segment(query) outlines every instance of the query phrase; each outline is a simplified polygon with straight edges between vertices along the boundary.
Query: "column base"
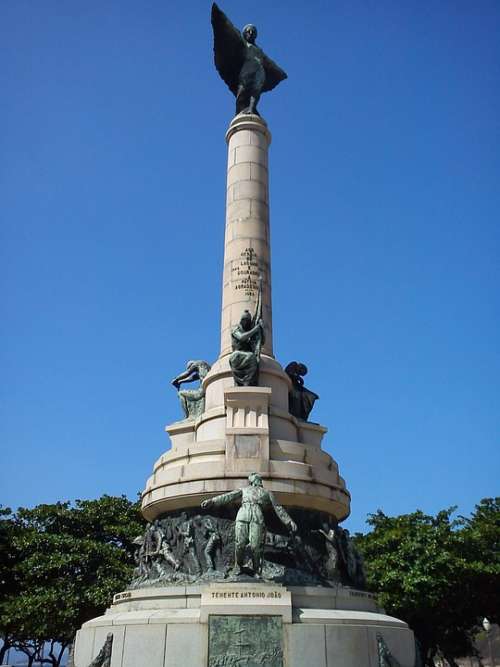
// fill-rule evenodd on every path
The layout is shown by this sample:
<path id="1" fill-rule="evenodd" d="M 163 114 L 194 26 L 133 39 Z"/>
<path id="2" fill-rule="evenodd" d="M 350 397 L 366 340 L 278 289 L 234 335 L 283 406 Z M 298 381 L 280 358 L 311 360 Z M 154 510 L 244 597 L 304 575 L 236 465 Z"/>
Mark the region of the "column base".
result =
<path id="1" fill-rule="evenodd" d="M 112 667 L 176 667 L 181 664 L 191 667 L 213 667 L 238 665 L 277 667 L 372 667 L 378 664 L 378 645 L 381 640 L 401 667 L 415 667 L 415 647 L 413 634 L 405 622 L 378 612 L 373 598 L 361 592 L 343 589 L 334 594 L 329 589 L 326 594 L 331 605 L 328 609 L 316 605 L 326 603 L 321 591 L 255 583 L 251 584 L 215 584 L 197 589 L 180 587 L 141 591 L 126 591 L 117 595 L 111 608 L 102 616 L 86 623 L 77 634 L 74 657 L 75 667 L 87 667 L 100 651 L 108 633 L 113 633 Z M 213 632 L 221 624 L 233 634 Z M 223 649 L 225 661 L 220 657 Z M 262 658 L 268 662 L 257 662 Z"/>

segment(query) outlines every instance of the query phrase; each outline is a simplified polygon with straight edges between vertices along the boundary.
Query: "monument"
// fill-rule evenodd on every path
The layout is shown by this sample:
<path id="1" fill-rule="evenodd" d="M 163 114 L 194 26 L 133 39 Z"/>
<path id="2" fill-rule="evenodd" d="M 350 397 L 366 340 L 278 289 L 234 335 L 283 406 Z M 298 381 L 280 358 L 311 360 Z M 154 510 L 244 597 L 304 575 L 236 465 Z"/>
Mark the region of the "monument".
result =
<path id="1" fill-rule="evenodd" d="M 318 395 L 303 385 L 307 366 L 294 360 L 283 368 L 273 355 L 268 174 L 268 153 L 272 135 L 257 109 L 261 94 L 276 87 L 287 75 L 256 45 L 257 29 L 249 24 L 240 33 L 214 3 L 212 11 L 216 68 L 236 98 L 236 113 L 227 130 L 227 195 L 222 296 L 220 353 L 213 364 L 201 360 L 191 361 L 171 383 L 177 389 L 181 406 L 180 420 L 166 427 L 172 445 L 155 463 L 142 497 L 142 512 L 149 522 L 144 535 L 137 537 L 136 569 L 128 590 L 116 594 L 113 603 L 102 617 L 87 622 L 78 633 L 73 658 L 75 667 L 106 665 L 113 667 L 305 667 L 383 667 L 388 665 L 415 666 L 414 636 L 403 621 L 385 615 L 376 605 L 375 596 L 366 592 L 362 560 L 342 522 L 350 513 L 350 496 L 335 460 L 321 448 L 327 429 L 309 419 Z M 199 382 L 194 389 L 181 389 L 182 383 Z"/>

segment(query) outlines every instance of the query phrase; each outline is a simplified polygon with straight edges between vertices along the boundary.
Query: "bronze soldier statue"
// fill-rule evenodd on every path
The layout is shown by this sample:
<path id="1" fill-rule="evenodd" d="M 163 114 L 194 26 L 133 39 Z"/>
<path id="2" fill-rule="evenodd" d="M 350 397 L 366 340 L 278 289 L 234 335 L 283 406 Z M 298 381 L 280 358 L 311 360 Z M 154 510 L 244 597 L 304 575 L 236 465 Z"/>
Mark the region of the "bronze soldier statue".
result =
<path id="1" fill-rule="evenodd" d="M 260 576 L 262 568 L 262 557 L 266 531 L 263 513 L 263 509 L 267 506 L 271 506 L 282 523 L 295 533 L 297 526 L 282 506 L 277 503 L 272 493 L 264 489 L 261 476 L 257 473 L 251 473 L 248 478 L 249 486 L 226 493 L 203 501 L 201 507 L 205 509 L 225 505 L 241 499 L 241 505 L 237 514 L 235 528 L 235 566 L 232 574 L 239 575 L 244 565 L 246 548 L 249 547 L 251 557 L 254 576 Z"/>

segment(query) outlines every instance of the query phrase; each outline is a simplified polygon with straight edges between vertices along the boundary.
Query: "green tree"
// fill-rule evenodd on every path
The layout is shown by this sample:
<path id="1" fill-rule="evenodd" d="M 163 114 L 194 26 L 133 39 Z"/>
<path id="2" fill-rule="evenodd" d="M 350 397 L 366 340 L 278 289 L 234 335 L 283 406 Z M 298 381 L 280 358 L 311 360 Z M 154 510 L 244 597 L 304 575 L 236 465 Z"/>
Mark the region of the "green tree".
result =
<path id="1" fill-rule="evenodd" d="M 14 595 L 7 592 L 0 600 L 0 623 L 5 636 L 9 631 L 12 644 L 29 655 L 40 659 L 40 647 L 48 642 L 49 652 L 43 662 L 57 667 L 60 663 L 64 649 L 72 642 L 75 632 L 85 621 L 102 614 L 116 592 L 123 589 L 130 580 L 133 568 L 133 539 L 142 532 L 144 522 L 139 511 L 138 503 L 132 503 L 124 497 L 104 496 L 96 500 L 78 500 L 73 504 L 64 501 L 51 505 L 40 505 L 32 509 L 20 508 L 10 519 L 14 525 L 8 550 L 13 560 L 12 574 Z"/>
<path id="2" fill-rule="evenodd" d="M 14 598 L 18 591 L 16 581 L 14 574 L 14 569 L 18 561 L 17 554 L 13 547 L 15 535 L 17 531 L 16 524 L 11 509 L 0 506 L 0 611 L 2 603 L 8 599 Z M 14 629 L 6 621 L 2 614 L 0 613 L 0 637 L 3 643 L 0 649 L 0 664 L 3 664 L 5 656 L 10 648 L 13 646 L 14 637 L 13 633 Z"/>
<path id="3" fill-rule="evenodd" d="M 395 517 L 386 516 L 381 510 L 369 516 L 367 523 L 373 528 L 367 535 L 356 535 L 356 542 L 365 559 L 368 583 L 387 612 L 405 620 L 415 632 L 420 642 L 428 665 L 433 665 L 432 659 L 439 650 L 452 666 L 456 658 L 473 652 L 473 636 L 482 617 L 486 614 L 491 620 L 498 621 L 500 570 L 498 547 L 499 533 L 499 499 L 483 499 L 469 519 L 462 517 L 451 519 L 455 508 L 441 511 L 434 517 L 420 511 Z"/>

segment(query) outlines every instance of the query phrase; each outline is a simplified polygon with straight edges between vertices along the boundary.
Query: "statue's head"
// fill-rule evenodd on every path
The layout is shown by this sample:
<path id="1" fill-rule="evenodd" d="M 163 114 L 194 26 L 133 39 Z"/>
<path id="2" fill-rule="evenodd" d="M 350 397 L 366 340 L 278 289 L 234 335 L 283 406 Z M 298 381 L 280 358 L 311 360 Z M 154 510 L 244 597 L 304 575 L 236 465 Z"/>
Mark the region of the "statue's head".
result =
<path id="1" fill-rule="evenodd" d="M 240 320 L 240 324 L 243 330 L 247 331 L 251 329 L 252 323 L 252 317 L 251 313 L 247 310 L 245 310 L 242 315 Z"/>
<path id="2" fill-rule="evenodd" d="M 251 44 L 255 43 L 255 42 L 257 35 L 257 31 L 256 27 L 252 24 L 246 24 L 242 30 L 242 34 L 245 40 Z"/>
<path id="3" fill-rule="evenodd" d="M 298 363 L 297 366 L 297 373 L 302 376 L 304 376 L 307 374 L 308 370 L 306 365 L 302 363 Z"/>
<path id="4" fill-rule="evenodd" d="M 258 473 L 251 473 L 248 478 L 249 482 L 251 486 L 255 486 L 262 487 L 263 485 L 262 478 L 260 474 Z"/>

